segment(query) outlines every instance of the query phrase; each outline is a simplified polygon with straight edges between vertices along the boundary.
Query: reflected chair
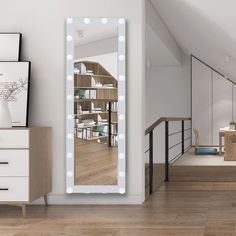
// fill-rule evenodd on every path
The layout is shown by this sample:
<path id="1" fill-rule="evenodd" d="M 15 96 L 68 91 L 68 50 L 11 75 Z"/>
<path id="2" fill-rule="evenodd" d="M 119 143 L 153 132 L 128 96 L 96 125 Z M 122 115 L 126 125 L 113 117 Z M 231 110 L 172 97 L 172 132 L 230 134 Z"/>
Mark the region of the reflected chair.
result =
<path id="1" fill-rule="evenodd" d="M 193 129 L 193 130 L 195 137 L 195 155 L 216 155 L 217 153 L 217 149 L 213 147 L 201 147 L 199 144 L 199 133 L 197 129 Z"/>

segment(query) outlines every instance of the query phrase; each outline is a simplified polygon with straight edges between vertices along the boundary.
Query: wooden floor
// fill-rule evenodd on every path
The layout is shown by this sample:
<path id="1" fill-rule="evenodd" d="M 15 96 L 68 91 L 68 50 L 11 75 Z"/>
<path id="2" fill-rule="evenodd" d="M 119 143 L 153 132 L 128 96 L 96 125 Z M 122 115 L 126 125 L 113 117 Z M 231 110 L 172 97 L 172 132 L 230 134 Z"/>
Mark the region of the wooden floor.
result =
<path id="1" fill-rule="evenodd" d="M 46 208 L 43 206 L 28 206 L 26 218 L 22 218 L 20 209 L 16 207 L 4 206 L 0 206 L 0 236 L 60 236 L 64 235 L 71 236 L 204 236 L 231 236 L 236 235 L 236 183 L 204 182 L 205 183 L 193 182 L 174 182 L 162 186 L 144 205 L 137 206 L 50 206 Z"/>
<path id="2" fill-rule="evenodd" d="M 172 166 L 174 165 L 170 166 L 170 180 L 173 181 L 181 182 L 186 181 L 204 181 L 209 182 L 207 181 L 212 181 L 225 182 L 223 181 L 230 182 L 236 182 L 236 166 Z"/>
<path id="3" fill-rule="evenodd" d="M 172 165 L 177 166 L 236 166 L 236 161 L 225 161 L 223 152 L 222 155 L 216 154 L 218 155 L 196 155 L 195 153 L 195 149 L 196 148 L 192 147 L 181 156 L 172 163 Z"/>
<path id="4" fill-rule="evenodd" d="M 75 139 L 76 143 L 75 174 L 75 181 L 76 185 L 117 185 L 117 147 L 110 148 L 105 144 L 98 143 L 94 141 L 85 141 L 87 140 Z"/>

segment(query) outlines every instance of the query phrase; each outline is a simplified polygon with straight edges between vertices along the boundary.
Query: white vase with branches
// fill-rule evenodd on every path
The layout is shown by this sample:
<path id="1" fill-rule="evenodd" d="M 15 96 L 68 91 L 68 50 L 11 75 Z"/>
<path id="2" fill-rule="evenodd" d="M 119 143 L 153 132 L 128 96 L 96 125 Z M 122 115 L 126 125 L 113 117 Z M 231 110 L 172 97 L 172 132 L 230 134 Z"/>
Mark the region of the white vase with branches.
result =
<path id="1" fill-rule="evenodd" d="M 9 108 L 8 103 L 11 102 L 16 102 L 17 100 L 17 94 L 24 90 L 27 90 L 27 85 L 28 83 L 26 79 L 25 80 L 19 79 L 19 81 L 17 82 L 1 82 L 0 91 L 0 128 L 11 128 L 12 126 L 11 114 Z"/>
<path id="2" fill-rule="evenodd" d="M 12 126 L 10 111 L 8 106 L 8 102 L 3 100 L 0 100 L 0 128 L 11 128 Z"/>

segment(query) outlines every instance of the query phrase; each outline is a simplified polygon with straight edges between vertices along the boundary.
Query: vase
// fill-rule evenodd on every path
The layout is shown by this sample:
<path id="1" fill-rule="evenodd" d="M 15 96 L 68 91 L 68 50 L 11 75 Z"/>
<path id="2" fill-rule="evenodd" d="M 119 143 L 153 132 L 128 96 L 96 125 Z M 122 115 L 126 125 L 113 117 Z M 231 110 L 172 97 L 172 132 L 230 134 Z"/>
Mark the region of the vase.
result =
<path id="1" fill-rule="evenodd" d="M 10 128 L 12 127 L 11 116 L 7 101 L 4 101 L 0 100 L 0 128 Z"/>

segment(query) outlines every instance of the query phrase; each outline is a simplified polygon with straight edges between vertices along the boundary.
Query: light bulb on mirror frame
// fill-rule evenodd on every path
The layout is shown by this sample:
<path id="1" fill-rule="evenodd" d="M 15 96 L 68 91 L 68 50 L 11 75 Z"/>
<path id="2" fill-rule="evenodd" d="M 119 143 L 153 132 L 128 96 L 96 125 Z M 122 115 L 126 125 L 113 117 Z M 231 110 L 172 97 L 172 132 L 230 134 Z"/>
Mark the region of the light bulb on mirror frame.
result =
<path id="1" fill-rule="evenodd" d="M 70 42 L 73 40 L 73 37 L 70 35 L 67 36 L 67 41 Z"/>
<path id="2" fill-rule="evenodd" d="M 85 24 L 89 24 L 90 23 L 90 19 L 88 18 L 84 18 L 84 20 L 83 20 Z"/>

